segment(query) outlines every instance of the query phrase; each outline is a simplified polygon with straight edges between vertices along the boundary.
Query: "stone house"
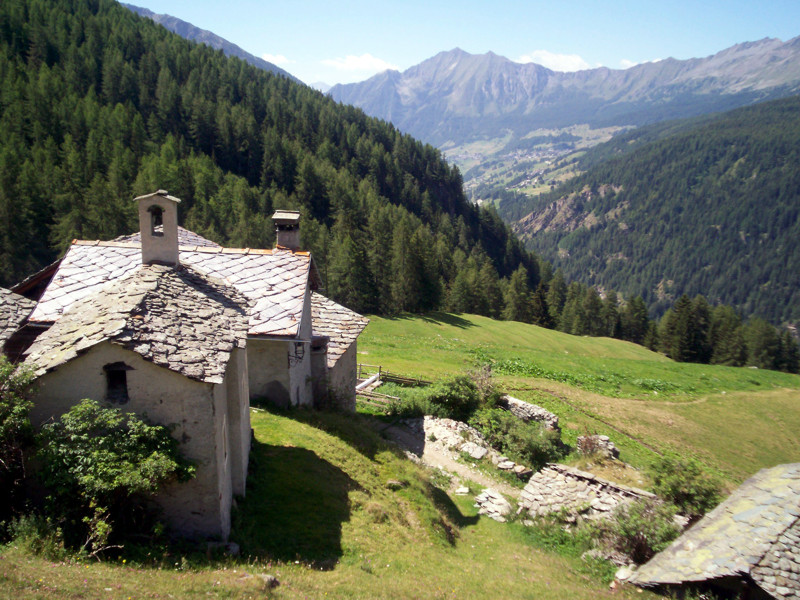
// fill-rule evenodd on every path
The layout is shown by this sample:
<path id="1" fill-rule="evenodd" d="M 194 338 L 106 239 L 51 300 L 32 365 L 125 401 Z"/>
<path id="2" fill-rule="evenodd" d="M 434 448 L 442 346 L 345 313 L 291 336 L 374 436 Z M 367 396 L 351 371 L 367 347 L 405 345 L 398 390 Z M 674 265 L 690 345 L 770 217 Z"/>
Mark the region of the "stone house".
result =
<path id="1" fill-rule="evenodd" d="M 58 320 L 69 307 L 103 288 L 107 284 L 139 268 L 142 262 L 142 238 L 153 244 L 168 244 L 171 252 L 177 252 L 180 263 L 223 280 L 243 294 L 250 304 L 247 352 L 250 399 L 264 398 L 280 406 L 312 406 L 315 402 L 314 389 L 318 389 L 317 399 L 326 393 L 329 385 L 337 385 L 338 407 L 354 410 L 356 389 L 339 384 L 355 377 L 356 338 L 366 325 L 367 320 L 325 298 L 326 310 L 318 322 L 312 317 L 312 292 L 320 288 L 320 280 L 310 253 L 299 250 L 299 212 L 279 211 L 274 214 L 278 243 L 275 249 L 224 248 L 194 233 L 177 226 L 177 200 L 163 191 L 139 197 L 141 232 L 109 241 L 74 241 L 61 260 L 15 286 L 13 291 L 38 302 L 25 325 L 6 345 L 7 349 L 16 340 L 31 340 Z M 160 212 L 157 216 L 143 207 L 158 202 Z M 325 360 L 312 361 L 312 355 L 324 356 Z M 315 327 L 326 333 L 314 337 Z M 352 378 L 345 372 L 352 365 Z M 153 234 L 143 235 L 149 226 Z"/>
<path id="2" fill-rule="evenodd" d="M 326 299 L 317 300 L 327 306 L 319 326 L 329 335 L 313 335 L 311 291 L 320 287 L 311 254 L 299 251 L 299 213 L 279 212 L 275 216 L 279 244 L 272 250 L 226 249 L 176 225 L 178 200 L 161 191 L 138 198 L 140 233 L 110 241 L 74 241 L 62 259 L 13 288 L 37 303 L 23 324 L 4 346 L 27 347 L 22 359 L 36 368 L 38 385 L 31 417 L 36 426 L 61 414 L 84 397 L 105 400 L 160 424 L 173 425 L 183 453 L 197 464 L 197 477 L 189 483 L 169 486 L 157 499 L 173 529 L 188 536 L 227 538 L 230 530 L 230 508 L 234 494 L 244 494 L 251 436 L 249 410 L 250 398 L 265 398 L 283 406 L 313 406 L 327 391 L 328 381 L 345 382 L 356 378 L 342 371 L 354 362 L 356 339 L 367 320 Z M 355 385 L 338 398 L 342 408 L 354 409 Z"/>
<path id="3" fill-rule="evenodd" d="M 800 597 L 800 462 L 762 470 L 746 481 L 723 502 L 700 520 L 667 548 L 641 567 L 629 580 L 636 585 L 680 593 L 689 588 L 709 590 L 720 598 L 776 599 L 781 600 Z"/>

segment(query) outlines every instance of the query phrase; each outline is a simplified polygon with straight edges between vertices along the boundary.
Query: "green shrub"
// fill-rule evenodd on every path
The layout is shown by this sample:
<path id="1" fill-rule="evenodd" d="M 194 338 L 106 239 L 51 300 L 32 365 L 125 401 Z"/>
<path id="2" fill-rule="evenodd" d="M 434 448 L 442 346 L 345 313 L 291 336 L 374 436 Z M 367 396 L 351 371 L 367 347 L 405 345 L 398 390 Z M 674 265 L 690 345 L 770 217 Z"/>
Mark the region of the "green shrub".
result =
<path id="1" fill-rule="evenodd" d="M 62 531 L 54 525 L 52 521 L 40 515 L 31 514 L 21 516 L 10 521 L 8 531 L 15 544 L 31 554 L 39 555 L 51 560 L 60 560 L 66 557 L 66 551 L 64 547 Z"/>
<path id="2" fill-rule="evenodd" d="M 491 446 L 516 461 L 538 469 L 548 463 L 559 459 L 563 455 L 558 432 L 548 430 L 537 422 L 525 422 L 509 412 L 498 408 L 485 408 L 476 412 L 469 423 L 480 432 Z"/>
<path id="3" fill-rule="evenodd" d="M 388 414 L 394 416 L 405 418 L 421 417 L 430 414 L 434 414 L 434 410 L 430 402 L 429 397 L 430 393 L 428 388 L 401 388 L 401 391 L 394 391 L 398 394 L 399 400 L 390 400 L 388 407 Z"/>
<path id="4" fill-rule="evenodd" d="M 428 399 L 431 405 L 432 410 L 436 412 L 436 416 L 444 417 L 466 422 L 481 403 L 481 398 L 475 381 L 467 375 L 460 375 L 442 383 L 435 384 L 429 388 L 429 394 Z"/>
<path id="5" fill-rule="evenodd" d="M 114 534 L 123 535 L 129 529 L 141 530 L 141 518 L 146 514 L 145 503 L 168 479 L 186 480 L 194 474 L 194 468 L 180 455 L 177 442 L 163 426 L 150 424 L 132 413 L 126 413 L 114 408 L 103 408 L 95 400 L 84 400 L 74 406 L 57 421 L 44 426 L 39 436 L 39 456 L 43 463 L 41 478 L 50 493 L 48 500 L 50 513 L 62 526 L 67 544 L 95 554 L 109 544 Z"/>
<path id="6" fill-rule="evenodd" d="M 652 475 L 654 483 L 653 488 L 656 494 L 678 507 L 681 513 L 693 520 L 697 519 L 716 506 L 721 501 L 721 484 L 717 478 L 705 471 L 699 462 L 693 459 L 688 459 L 673 457 L 662 457 L 654 465 Z"/>
<path id="7" fill-rule="evenodd" d="M 495 402 L 498 395 L 490 381 L 483 373 L 472 373 L 465 375 L 460 375 L 424 388 L 403 388 L 393 391 L 399 394 L 401 400 L 389 402 L 389 414 L 404 417 L 416 417 L 427 415 L 457 420 L 466 422 L 475 411 L 486 402 Z"/>
<path id="8" fill-rule="evenodd" d="M 24 450 L 33 442 L 33 432 L 29 418 L 31 403 L 27 395 L 33 378 L 31 370 L 19 369 L 0 354 L 0 488 L 4 491 L 0 495 L 0 523 L 12 516 L 20 506 L 23 498 L 22 483 L 24 476 Z"/>
<path id="9" fill-rule="evenodd" d="M 673 520 L 679 509 L 673 505 L 651 500 L 625 503 L 617 508 L 612 519 L 599 521 L 594 525 L 598 539 L 606 549 L 622 553 L 638 565 L 647 561 L 655 554 L 663 550 L 680 534 L 681 530 Z"/>

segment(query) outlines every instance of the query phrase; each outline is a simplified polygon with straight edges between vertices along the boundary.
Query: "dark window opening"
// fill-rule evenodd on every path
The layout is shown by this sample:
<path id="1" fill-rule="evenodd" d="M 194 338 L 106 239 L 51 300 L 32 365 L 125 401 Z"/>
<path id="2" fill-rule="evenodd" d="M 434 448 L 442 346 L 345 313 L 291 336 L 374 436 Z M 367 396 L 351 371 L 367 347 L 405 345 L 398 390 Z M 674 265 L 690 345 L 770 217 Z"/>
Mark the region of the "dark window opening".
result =
<path id="1" fill-rule="evenodd" d="M 148 210 L 151 214 L 151 236 L 163 236 L 163 215 L 164 211 L 162 207 L 155 205 L 148 208 Z"/>
<path id="2" fill-rule="evenodd" d="M 122 404 L 128 402 L 129 398 L 127 383 L 127 371 L 133 369 L 123 362 L 109 363 L 103 367 L 106 377 L 107 389 L 106 396 L 106 400 L 110 402 Z"/>

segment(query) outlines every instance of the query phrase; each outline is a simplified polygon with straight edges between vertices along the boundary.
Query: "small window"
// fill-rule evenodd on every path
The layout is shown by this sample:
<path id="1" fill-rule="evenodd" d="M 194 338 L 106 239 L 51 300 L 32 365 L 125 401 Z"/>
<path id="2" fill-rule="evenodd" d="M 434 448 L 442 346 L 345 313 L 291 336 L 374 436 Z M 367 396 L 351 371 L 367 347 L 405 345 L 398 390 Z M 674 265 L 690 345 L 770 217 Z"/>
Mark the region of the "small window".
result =
<path id="1" fill-rule="evenodd" d="M 117 362 L 108 364 L 103 367 L 106 377 L 107 387 L 106 400 L 113 403 L 122 404 L 127 403 L 129 399 L 127 383 L 127 372 L 133 368 L 122 362 Z"/>
<path id="2" fill-rule="evenodd" d="M 151 236 L 163 236 L 163 215 L 164 211 L 163 208 L 157 205 L 153 205 L 147 209 L 151 214 Z"/>

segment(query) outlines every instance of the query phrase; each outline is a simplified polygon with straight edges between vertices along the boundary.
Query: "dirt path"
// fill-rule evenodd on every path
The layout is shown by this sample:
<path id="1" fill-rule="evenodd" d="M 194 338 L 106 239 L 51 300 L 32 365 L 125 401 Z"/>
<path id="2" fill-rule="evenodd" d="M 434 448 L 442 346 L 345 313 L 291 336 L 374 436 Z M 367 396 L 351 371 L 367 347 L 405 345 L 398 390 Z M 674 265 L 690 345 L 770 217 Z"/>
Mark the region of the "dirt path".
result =
<path id="1" fill-rule="evenodd" d="M 511 485 L 499 479 L 493 478 L 463 462 L 456 460 L 454 453 L 446 448 L 441 441 L 428 441 L 424 434 L 416 432 L 401 423 L 380 426 L 379 431 L 401 448 L 417 457 L 424 464 L 433 468 L 441 468 L 454 476 L 454 483 L 460 483 L 469 480 L 513 498 L 518 498 L 522 490 Z"/>

